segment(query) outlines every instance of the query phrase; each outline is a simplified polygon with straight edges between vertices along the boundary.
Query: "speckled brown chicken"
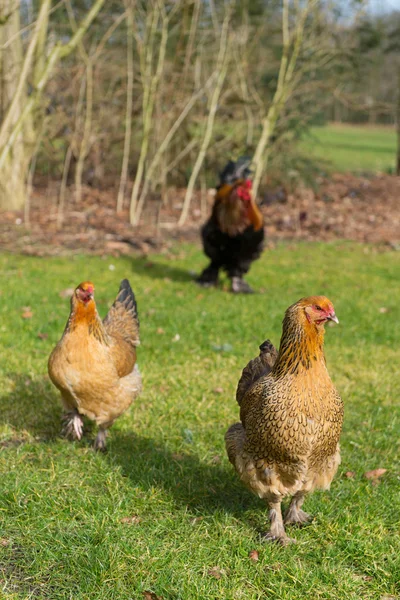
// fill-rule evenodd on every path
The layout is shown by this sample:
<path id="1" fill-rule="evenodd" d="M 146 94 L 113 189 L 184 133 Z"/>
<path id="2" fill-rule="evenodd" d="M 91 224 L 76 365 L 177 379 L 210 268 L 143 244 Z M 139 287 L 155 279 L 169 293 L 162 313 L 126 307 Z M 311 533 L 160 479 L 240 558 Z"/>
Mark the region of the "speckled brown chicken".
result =
<path id="1" fill-rule="evenodd" d="M 238 385 L 237 392 L 241 422 L 231 426 L 225 436 L 227 454 L 243 482 L 269 505 L 270 529 L 265 538 L 285 545 L 293 540 L 286 535 L 284 525 L 305 523 L 311 519 L 301 508 L 306 494 L 318 488 L 328 489 L 340 463 L 339 439 L 343 420 L 343 403 L 331 380 L 326 367 L 323 347 L 324 339 L 324 325 L 329 320 L 338 323 L 332 303 L 324 296 L 314 296 L 300 300 L 288 308 L 285 314 L 279 354 L 268 340 L 260 346 L 260 355 L 246 366 Z M 283 521 L 280 503 L 286 496 L 292 496 L 291 501 Z"/>
<path id="2" fill-rule="evenodd" d="M 63 405 L 66 412 L 64 419 L 64 433 L 71 439 L 81 439 L 83 431 L 82 414 L 95 422 L 99 428 L 95 443 L 96 450 L 106 450 L 106 431 L 120 415 L 125 412 L 141 390 L 141 377 L 136 361 L 136 347 L 139 343 L 139 323 L 135 297 L 128 280 L 124 279 L 121 283 L 117 297 L 103 322 L 99 316 L 94 299 L 94 285 L 90 282 L 81 283 L 75 290 L 71 300 L 71 312 L 62 337 L 50 356 L 48 364 L 49 376 L 56 387 L 60 390 Z"/>

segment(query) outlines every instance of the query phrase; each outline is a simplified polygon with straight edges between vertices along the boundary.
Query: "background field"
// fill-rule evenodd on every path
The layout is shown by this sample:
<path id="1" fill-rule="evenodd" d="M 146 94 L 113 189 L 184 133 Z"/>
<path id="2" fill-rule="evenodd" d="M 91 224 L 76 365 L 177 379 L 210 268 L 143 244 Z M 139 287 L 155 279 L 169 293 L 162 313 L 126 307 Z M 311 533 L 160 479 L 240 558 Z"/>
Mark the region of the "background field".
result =
<path id="1" fill-rule="evenodd" d="M 400 597 L 399 482 L 400 311 L 398 297 L 399 252 L 377 253 L 373 248 L 349 243 L 319 244 L 282 245 L 266 252 L 253 268 L 248 280 L 260 293 L 249 297 L 234 297 L 220 289 L 204 291 L 194 286 L 189 271 L 199 271 L 205 262 L 198 247 L 182 246 L 173 253 L 148 259 L 79 257 L 45 260 L 4 254 L 0 257 L 1 291 L 0 382 L 1 482 L 0 505 L 0 597 L 7 599 L 141 599 L 147 589 L 165 600 L 341 598 L 368 599 Z M 284 309 L 292 302 L 310 293 L 325 293 L 334 303 L 341 325 L 327 329 L 326 352 L 330 372 L 345 402 L 345 422 L 342 440 L 342 465 L 329 493 L 316 493 L 307 500 L 305 509 L 317 517 L 309 527 L 293 532 L 299 543 L 285 549 L 260 543 L 259 532 L 266 528 L 266 512 L 261 502 L 242 487 L 225 456 L 223 441 L 224 430 L 239 417 L 234 392 L 241 370 L 267 336 L 278 345 Z M 95 280 L 99 312 L 104 315 L 115 296 L 121 278 L 128 276 L 138 297 L 142 340 L 138 356 L 144 379 L 144 392 L 134 407 L 112 427 L 107 455 L 95 454 L 90 445 L 95 433 L 89 431 L 82 443 L 70 443 L 58 437 L 61 410 L 57 392 L 46 375 L 47 357 L 61 334 L 69 313 L 69 301 L 59 293 L 87 278 Z M 388 469 L 376 486 L 362 475 L 375 467 Z M 247 556 L 251 550 L 259 551 L 259 562 L 253 563 Z M 353 470 L 353 480 L 344 474 Z"/>
<path id="2" fill-rule="evenodd" d="M 394 173 L 396 152 L 396 135 L 394 127 L 339 124 L 329 124 L 322 127 L 312 127 L 308 135 L 300 144 L 300 148 L 306 151 L 308 156 L 319 160 L 326 161 L 333 171 L 360 173 L 374 173 L 379 172 Z"/>

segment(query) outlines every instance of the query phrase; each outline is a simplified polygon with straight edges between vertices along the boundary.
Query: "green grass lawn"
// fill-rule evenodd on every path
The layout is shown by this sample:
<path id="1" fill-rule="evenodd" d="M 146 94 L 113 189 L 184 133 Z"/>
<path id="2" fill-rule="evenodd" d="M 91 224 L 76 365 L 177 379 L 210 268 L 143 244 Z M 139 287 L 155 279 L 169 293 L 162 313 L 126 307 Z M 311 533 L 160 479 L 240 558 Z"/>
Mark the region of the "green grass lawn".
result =
<path id="1" fill-rule="evenodd" d="M 220 290 L 199 290 L 191 280 L 190 270 L 198 271 L 206 263 L 199 249 L 189 245 L 177 248 L 174 256 L 155 256 L 148 259 L 83 257 L 43 259 L 0 255 L 1 290 L 0 353 L 0 599 L 133 600 L 147 598 L 168 600 L 305 599 L 376 599 L 400 597 L 400 477 L 399 454 L 400 424 L 400 317 L 399 284 L 400 254 L 347 243 L 321 244 L 287 244 L 265 252 L 247 277 L 259 294 L 237 297 Z M 329 370 L 346 404 L 341 466 L 329 492 L 315 493 L 306 500 L 305 509 L 316 516 L 311 526 L 290 532 L 299 542 L 285 549 L 260 542 L 259 533 L 266 529 L 266 510 L 262 503 L 241 485 L 225 455 L 223 437 L 227 427 L 239 417 L 234 392 L 243 366 L 258 353 L 258 345 L 268 336 L 278 345 L 284 310 L 301 296 L 323 292 L 333 301 L 341 325 L 327 328 L 326 351 Z M 69 301 L 58 293 L 89 278 L 95 281 L 99 312 L 104 316 L 124 276 L 129 278 L 137 296 L 141 323 L 139 358 L 145 388 L 137 403 L 112 427 L 107 455 L 95 454 L 91 447 L 95 431 L 89 431 L 81 443 L 71 443 L 59 437 L 61 409 L 58 393 L 47 377 L 47 358 L 62 332 L 69 313 Z M 362 474 L 377 467 L 388 469 L 377 486 Z M 252 562 L 247 555 L 257 549 L 259 562 Z M 29 306 L 33 316 L 21 317 Z M 348 471 L 356 473 L 352 479 L 345 476 Z"/>
<path id="2" fill-rule="evenodd" d="M 301 142 L 300 148 L 307 152 L 307 156 L 329 162 L 334 171 L 352 172 L 357 173 L 364 172 L 386 172 L 393 173 L 395 168 L 396 144 L 395 128 L 332 124 L 326 126 L 312 128 L 309 135 Z"/>

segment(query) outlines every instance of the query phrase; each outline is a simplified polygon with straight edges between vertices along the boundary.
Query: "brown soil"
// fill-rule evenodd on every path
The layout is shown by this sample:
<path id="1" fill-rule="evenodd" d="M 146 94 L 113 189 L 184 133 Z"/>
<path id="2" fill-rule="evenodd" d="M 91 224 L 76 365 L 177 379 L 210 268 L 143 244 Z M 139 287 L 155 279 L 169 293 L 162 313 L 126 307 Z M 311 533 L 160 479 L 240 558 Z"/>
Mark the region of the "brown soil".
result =
<path id="1" fill-rule="evenodd" d="M 61 225 L 57 224 L 57 185 L 53 183 L 46 187 L 36 187 L 31 201 L 29 223 L 24 223 L 24 214 L 16 212 L 3 212 L 0 216 L 0 249 L 36 255 L 54 255 L 79 252 L 118 254 L 129 253 L 133 247 L 145 254 L 153 250 L 159 251 L 178 240 L 199 241 L 199 228 L 209 213 L 213 200 L 212 191 L 201 201 L 200 194 L 193 199 L 191 213 L 186 227 L 178 228 L 176 224 L 180 214 L 184 193 L 183 189 L 171 190 L 163 204 L 158 200 L 149 199 L 140 227 L 134 228 L 129 225 L 129 217 L 127 208 L 118 216 L 115 211 L 116 190 L 98 190 L 88 187 L 84 189 L 83 200 L 79 206 L 75 203 L 72 192 L 67 200 Z M 271 244 L 279 240 L 311 240 L 328 241 L 338 239 L 346 239 L 361 242 L 387 245 L 400 250 L 400 178 L 386 175 L 377 176 L 370 179 L 341 174 L 318 182 L 318 191 L 300 187 L 293 193 L 287 193 L 283 187 L 269 192 L 262 199 L 262 210 L 265 217 L 267 239 Z"/>

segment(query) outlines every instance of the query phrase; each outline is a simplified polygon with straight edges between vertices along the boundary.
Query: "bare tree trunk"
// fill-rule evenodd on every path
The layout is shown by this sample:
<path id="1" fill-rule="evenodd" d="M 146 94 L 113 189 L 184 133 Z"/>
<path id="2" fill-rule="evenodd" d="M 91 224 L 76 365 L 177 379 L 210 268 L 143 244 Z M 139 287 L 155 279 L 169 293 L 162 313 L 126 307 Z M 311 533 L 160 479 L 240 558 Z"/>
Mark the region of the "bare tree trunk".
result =
<path id="1" fill-rule="evenodd" d="M 138 220 L 136 212 L 140 186 L 143 178 L 150 140 L 150 136 L 152 125 L 153 113 L 158 85 L 163 71 L 168 37 L 168 18 L 163 3 L 160 7 L 157 2 L 157 7 L 149 17 L 150 22 L 149 29 L 149 37 L 144 48 L 142 43 L 139 44 L 139 50 L 141 54 L 141 64 L 143 87 L 143 132 L 141 148 L 137 170 L 131 196 L 130 213 L 130 222 L 134 225 L 138 225 Z M 152 61 L 153 53 L 156 44 L 155 39 L 155 35 L 159 28 L 159 22 L 160 16 L 162 21 L 161 30 L 161 40 L 159 44 L 157 63 L 155 73 L 152 72 Z"/>
<path id="2" fill-rule="evenodd" d="M 26 96 L 26 83 L 29 69 L 31 65 L 42 23 L 47 24 L 47 15 L 49 0 L 43 2 L 33 34 L 24 59 L 21 39 L 19 35 L 20 27 L 20 2 L 16 0 L 0 0 L 0 45 L 4 45 L 10 38 L 14 37 L 13 42 L 2 49 L 1 56 L 0 89 L 1 98 L 0 103 L 0 143 L 2 148 L 6 145 L 9 132 L 18 121 L 21 114 Z M 12 150 L 8 153 L 0 172 L 0 207 L 14 210 L 23 208 L 26 196 L 26 179 L 29 167 L 30 157 L 33 147 L 33 138 L 31 124 L 29 119 L 16 137 Z"/>
<path id="3" fill-rule="evenodd" d="M 398 84 L 397 97 L 396 116 L 397 138 L 397 151 L 396 170 L 396 174 L 400 177 L 400 67 L 398 73 Z"/>
<path id="4" fill-rule="evenodd" d="M 228 32 L 231 13 L 231 4 L 227 10 L 221 30 L 220 44 L 216 67 L 216 80 L 213 92 L 211 96 L 210 105 L 205 131 L 201 146 L 190 177 L 184 199 L 182 211 L 178 222 L 178 226 L 184 225 L 188 215 L 193 192 L 196 181 L 199 174 L 211 140 L 214 124 L 215 116 L 218 108 L 218 104 L 224 82 L 226 77 L 228 66 L 229 54 L 228 50 L 229 44 Z"/>
<path id="5" fill-rule="evenodd" d="M 92 122 L 93 96 L 93 64 L 91 59 L 89 58 L 87 62 L 86 73 L 86 107 L 83 134 L 79 151 L 78 159 L 75 172 L 75 186 L 76 200 L 78 204 L 81 202 L 82 196 L 82 179 L 84 164 L 86 158 L 89 150 L 89 140 L 91 132 Z"/>
<path id="6" fill-rule="evenodd" d="M 117 200 L 117 213 L 122 211 L 124 198 L 127 180 L 129 161 L 129 157 L 132 129 L 133 85 L 133 35 L 134 20 L 133 13 L 133 3 L 128 1 L 126 6 L 127 16 L 127 95 L 126 104 L 125 127 L 125 133 L 123 157 L 121 172 L 120 182 Z"/>

